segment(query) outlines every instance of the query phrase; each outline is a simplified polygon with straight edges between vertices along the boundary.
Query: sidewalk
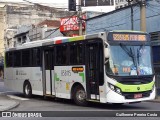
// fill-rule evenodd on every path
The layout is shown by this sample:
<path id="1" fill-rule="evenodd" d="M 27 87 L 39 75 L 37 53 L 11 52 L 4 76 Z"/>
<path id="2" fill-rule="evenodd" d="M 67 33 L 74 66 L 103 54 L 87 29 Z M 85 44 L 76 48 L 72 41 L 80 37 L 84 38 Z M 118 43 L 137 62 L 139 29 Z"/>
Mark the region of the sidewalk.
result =
<path id="1" fill-rule="evenodd" d="M 1 78 L 0 80 L 0 111 L 6 111 L 16 107 L 19 105 L 19 102 L 16 100 L 9 98 L 5 93 L 6 89 L 7 90 L 4 86 L 4 82 Z"/>
<path id="2" fill-rule="evenodd" d="M 10 98 L 3 94 L 0 94 L 0 111 L 7 111 L 18 106 L 19 104 L 19 102 L 15 100 L 10 99 Z"/>

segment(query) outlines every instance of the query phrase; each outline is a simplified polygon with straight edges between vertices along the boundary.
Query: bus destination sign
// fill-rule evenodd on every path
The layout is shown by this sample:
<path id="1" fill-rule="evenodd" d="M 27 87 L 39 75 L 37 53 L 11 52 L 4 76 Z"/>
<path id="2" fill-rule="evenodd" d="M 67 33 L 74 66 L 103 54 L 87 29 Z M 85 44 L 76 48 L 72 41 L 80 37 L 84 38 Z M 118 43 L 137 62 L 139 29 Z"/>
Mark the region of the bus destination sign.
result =
<path id="1" fill-rule="evenodd" d="M 146 35 L 142 34 L 123 34 L 113 33 L 112 36 L 113 41 L 146 41 L 147 40 Z"/>

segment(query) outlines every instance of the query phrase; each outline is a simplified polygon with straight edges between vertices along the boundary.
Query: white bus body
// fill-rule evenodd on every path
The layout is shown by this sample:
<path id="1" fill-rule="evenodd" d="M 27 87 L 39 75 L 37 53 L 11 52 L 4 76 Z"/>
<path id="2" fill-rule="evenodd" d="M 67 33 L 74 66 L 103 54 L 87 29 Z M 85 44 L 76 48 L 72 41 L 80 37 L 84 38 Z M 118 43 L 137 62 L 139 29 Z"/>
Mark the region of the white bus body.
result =
<path id="1" fill-rule="evenodd" d="M 79 105 L 85 105 L 87 101 L 94 101 L 102 103 L 124 103 L 137 102 L 154 99 L 155 97 L 155 93 L 154 76 L 152 72 L 143 74 L 144 70 L 141 71 L 142 75 L 138 75 L 138 72 L 133 74 L 135 72 L 136 66 L 133 72 L 129 66 L 122 68 L 124 73 L 122 74 L 119 72 L 120 68 L 114 66 L 111 64 L 118 61 L 113 61 L 114 51 L 113 49 L 121 50 L 128 58 L 128 59 L 133 58 L 125 52 L 126 47 L 119 45 L 114 45 L 117 41 L 114 43 L 109 42 L 108 33 L 98 33 L 98 34 L 82 36 L 71 38 L 58 38 L 33 42 L 26 43 L 21 46 L 15 48 L 11 48 L 6 50 L 5 59 L 4 78 L 5 86 L 15 91 L 24 93 L 26 97 L 31 97 L 32 94 L 46 96 L 51 96 L 68 99 L 73 99 Z M 120 32 L 116 32 L 116 34 L 141 34 L 145 35 L 145 33 L 131 32 Z M 141 50 L 139 43 L 142 41 L 138 41 L 136 45 L 133 49 L 133 51 L 137 47 Z M 139 57 L 132 61 L 137 63 L 137 67 L 139 62 Z M 59 51 L 62 55 L 61 62 L 58 62 L 59 58 Z M 113 71 L 111 73 L 106 69 L 110 67 Z M 127 45 L 131 46 L 134 44 L 130 43 Z M 118 55 L 122 53 L 114 53 Z M 151 67 L 152 63 L 148 63 Z M 21 59 L 17 57 L 20 55 Z M 148 45 L 146 48 L 149 50 Z M 114 33 L 113 31 L 109 33 Z M 137 56 L 139 53 L 137 51 Z M 107 60 L 108 64 L 106 65 Z M 66 60 L 65 62 L 62 60 Z"/>

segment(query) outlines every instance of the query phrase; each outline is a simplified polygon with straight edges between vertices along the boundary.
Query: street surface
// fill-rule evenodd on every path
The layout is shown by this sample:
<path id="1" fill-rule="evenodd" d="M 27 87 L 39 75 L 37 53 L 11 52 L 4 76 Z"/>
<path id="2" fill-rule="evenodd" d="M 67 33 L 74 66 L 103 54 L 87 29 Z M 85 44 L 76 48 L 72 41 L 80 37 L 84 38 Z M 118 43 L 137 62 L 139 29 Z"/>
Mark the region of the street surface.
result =
<path id="1" fill-rule="evenodd" d="M 12 91 L 7 89 L 4 86 L 4 84 L 1 80 L 0 85 L 0 93 L 6 94 L 7 96 L 20 102 L 20 105 L 17 107 L 10 110 L 10 111 L 14 112 L 13 111 L 107 111 L 121 111 L 119 112 L 128 111 L 153 111 L 157 110 L 160 111 L 160 103 L 147 102 L 143 102 L 134 104 L 125 104 L 121 106 L 116 106 L 109 104 L 90 103 L 89 106 L 85 107 L 75 105 L 71 100 L 59 99 L 49 98 L 51 97 L 43 98 L 45 97 L 35 95 L 31 98 L 24 98 L 23 94 L 15 92 Z M 63 120 L 76 120 L 74 119 L 81 120 L 79 119 L 88 120 L 96 120 L 100 117 L 95 117 L 94 118 L 88 117 L 82 118 L 81 116 L 80 118 L 68 117 L 63 116 L 63 112 L 62 113 L 62 117 L 54 117 L 59 120 L 61 120 L 63 117 Z M 156 117 L 150 117 L 144 118 L 146 117 L 139 117 L 143 120 L 143 118 L 146 120 L 150 119 L 157 120 L 160 118 Z M 124 120 L 134 120 L 138 117 L 135 118 L 133 117 L 120 117 Z M 118 118 L 109 117 L 109 119 L 114 120 L 121 120 Z M 101 117 L 99 118 L 102 120 L 106 120 L 106 117 Z M 3 118 L 3 120 L 8 120 L 8 118 Z M 27 120 L 34 119 L 32 118 L 27 118 Z M 12 118 L 13 120 L 17 120 L 17 118 Z M 45 118 L 37 118 L 40 120 L 41 120 Z M 51 118 L 47 117 L 48 120 L 51 120 L 49 119 Z M 53 120 L 53 118 L 51 119 Z"/>

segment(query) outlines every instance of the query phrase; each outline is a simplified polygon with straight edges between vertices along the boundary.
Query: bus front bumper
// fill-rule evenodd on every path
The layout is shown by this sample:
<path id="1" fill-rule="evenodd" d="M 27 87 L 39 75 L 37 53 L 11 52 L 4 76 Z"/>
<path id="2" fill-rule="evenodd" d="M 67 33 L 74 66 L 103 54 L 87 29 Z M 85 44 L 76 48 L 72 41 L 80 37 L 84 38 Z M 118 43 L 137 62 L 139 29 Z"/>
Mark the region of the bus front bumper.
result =
<path id="1" fill-rule="evenodd" d="M 143 97 L 142 95 L 142 98 L 130 99 L 126 99 L 125 96 L 119 94 L 111 90 L 109 90 L 106 96 L 106 101 L 104 102 L 111 103 L 132 103 L 136 102 L 134 103 L 138 102 L 151 100 L 155 99 L 156 91 L 154 86 L 154 89 L 153 89 L 148 97 Z"/>

